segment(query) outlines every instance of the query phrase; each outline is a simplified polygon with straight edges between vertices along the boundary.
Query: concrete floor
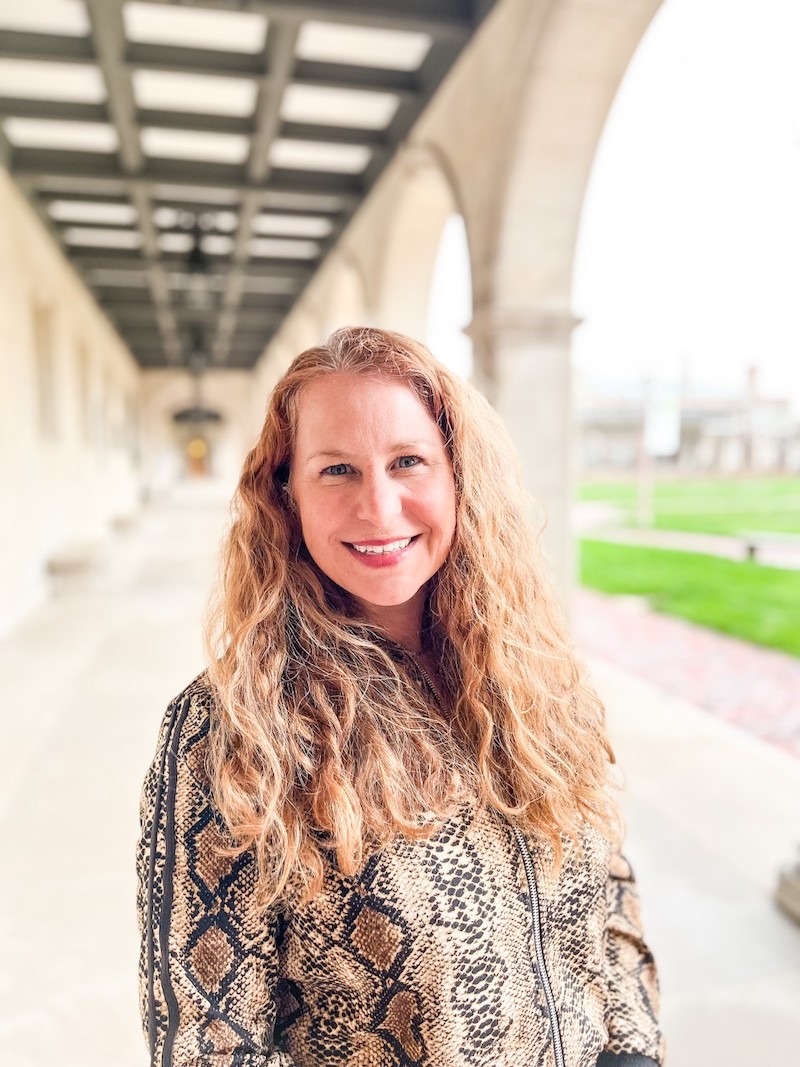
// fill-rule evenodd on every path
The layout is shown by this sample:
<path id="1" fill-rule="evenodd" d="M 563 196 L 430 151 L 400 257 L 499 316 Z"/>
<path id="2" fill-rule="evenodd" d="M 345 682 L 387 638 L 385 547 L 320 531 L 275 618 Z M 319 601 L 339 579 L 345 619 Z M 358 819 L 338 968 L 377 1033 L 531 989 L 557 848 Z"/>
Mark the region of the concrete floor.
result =
<path id="1" fill-rule="evenodd" d="M 149 508 L 134 528 L 120 535 L 92 573 L 64 583 L 56 596 L 0 647 L 0 675 L 4 679 L 3 728 L 6 763 L 0 782 L 0 1005 L 0 1061 L 18 1067 L 143 1067 L 147 1059 L 138 1021 L 133 859 L 139 789 L 166 702 L 202 667 L 199 624 L 225 510 L 214 487 L 190 486 Z M 638 872 L 649 936 L 661 966 L 669 1067 L 735 1067 L 795 1063 L 800 1039 L 800 930 L 773 908 L 770 897 L 778 865 L 790 858 L 800 837 L 800 761 L 598 660 L 590 668 L 608 705 L 612 733 L 627 782 L 628 853 Z"/>

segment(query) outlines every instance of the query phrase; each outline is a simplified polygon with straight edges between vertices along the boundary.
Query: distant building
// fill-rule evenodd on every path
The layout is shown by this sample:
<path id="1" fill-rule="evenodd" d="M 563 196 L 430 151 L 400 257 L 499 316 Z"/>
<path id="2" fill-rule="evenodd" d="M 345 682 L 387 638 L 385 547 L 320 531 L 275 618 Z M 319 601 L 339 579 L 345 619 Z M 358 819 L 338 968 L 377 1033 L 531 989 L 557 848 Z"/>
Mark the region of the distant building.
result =
<path id="1" fill-rule="evenodd" d="M 680 444 L 674 455 L 657 457 L 658 466 L 685 472 L 725 474 L 746 473 L 800 473 L 800 421 L 792 412 L 790 402 L 782 398 L 765 398 L 759 394 L 756 370 L 750 368 L 746 393 L 739 398 L 702 398 L 685 396 L 680 403 Z M 638 462 L 643 440 L 644 404 L 641 398 L 609 398 L 586 393 L 579 402 L 580 458 L 584 469 L 633 470 Z"/>

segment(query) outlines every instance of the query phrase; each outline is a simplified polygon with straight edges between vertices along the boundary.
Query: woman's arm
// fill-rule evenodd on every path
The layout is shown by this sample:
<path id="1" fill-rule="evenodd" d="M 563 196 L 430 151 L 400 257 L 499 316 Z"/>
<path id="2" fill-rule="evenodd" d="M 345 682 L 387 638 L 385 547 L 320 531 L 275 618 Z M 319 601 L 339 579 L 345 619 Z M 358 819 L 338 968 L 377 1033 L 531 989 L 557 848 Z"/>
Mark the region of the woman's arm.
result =
<path id="1" fill-rule="evenodd" d="M 155 758 L 147 774 L 142 795 L 141 832 L 137 853 L 139 922 L 141 935 L 140 985 L 142 1017 L 153 1067 L 210 1067 L 233 1061 L 245 1067 L 291 1067 L 292 1059 L 273 1045 L 278 962 L 275 935 L 276 917 L 257 908 L 255 897 L 255 862 L 250 852 L 231 860 L 219 855 L 218 849 L 226 843 L 225 829 L 212 803 L 205 765 L 211 696 L 200 679 L 168 706 Z"/>
<path id="2" fill-rule="evenodd" d="M 649 1067 L 663 1062 L 663 1040 L 657 1021 L 659 995 L 657 974 L 653 957 L 643 938 L 638 895 L 631 867 L 622 855 L 615 852 L 611 857 L 607 886 L 607 916 L 605 934 L 605 965 L 608 996 L 606 1019 L 608 1043 L 598 1062 L 598 1067 Z"/>

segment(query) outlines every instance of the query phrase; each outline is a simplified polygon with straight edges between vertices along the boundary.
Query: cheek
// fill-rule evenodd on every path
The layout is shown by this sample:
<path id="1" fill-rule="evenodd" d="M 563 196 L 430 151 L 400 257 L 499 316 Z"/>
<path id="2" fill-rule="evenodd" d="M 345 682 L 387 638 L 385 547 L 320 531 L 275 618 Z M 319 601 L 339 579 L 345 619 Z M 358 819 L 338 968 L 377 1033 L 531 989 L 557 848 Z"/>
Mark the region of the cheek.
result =
<path id="1" fill-rule="evenodd" d="M 341 523 L 342 513 L 341 503 L 333 499 L 331 495 L 327 495 L 323 494 L 303 494 L 298 504 L 298 509 L 301 530 L 307 545 L 320 545 L 326 542 L 336 534 L 337 529 Z"/>
<path id="2" fill-rule="evenodd" d="M 440 485 L 427 497 L 425 508 L 429 523 L 436 531 L 441 539 L 444 546 L 448 548 L 454 537 L 456 521 L 456 505 L 454 487 L 446 482 L 444 485 Z"/>

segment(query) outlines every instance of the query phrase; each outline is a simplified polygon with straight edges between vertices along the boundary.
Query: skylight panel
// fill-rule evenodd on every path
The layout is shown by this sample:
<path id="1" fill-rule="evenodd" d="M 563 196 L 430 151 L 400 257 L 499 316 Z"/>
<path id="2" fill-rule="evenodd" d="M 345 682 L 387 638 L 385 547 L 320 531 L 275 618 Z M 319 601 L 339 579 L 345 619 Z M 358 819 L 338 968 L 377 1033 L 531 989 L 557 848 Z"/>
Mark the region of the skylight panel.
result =
<path id="1" fill-rule="evenodd" d="M 79 151 L 113 152 L 119 146 L 116 131 L 108 124 L 20 118 L 7 118 L 3 124 L 7 137 L 15 146 L 25 147 L 64 149 Z"/>
<path id="2" fill-rule="evenodd" d="M 98 68 L 89 64 L 71 64 L 47 61 L 21 60 L 0 58 L 0 95 L 28 99 L 57 99 L 70 102 L 101 103 L 106 97 L 104 83 Z"/>
<path id="3" fill-rule="evenodd" d="M 358 173 L 363 171 L 371 156 L 370 150 L 364 146 L 305 141 L 285 139 L 279 139 L 273 143 L 270 153 L 270 160 L 273 165 L 280 167 L 349 173 Z"/>
<path id="4" fill-rule="evenodd" d="M 134 95 L 140 108 L 175 110 L 198 113 L 219 114 L 241 117 L 251 115 L 255 106 L 257 87 L 255 82 L 245 79 L 164 71 L 138 70 L 133 72 Z"/>
<path id="5" fill-rule="evenodd" d="M 138 249 L 142 242 L 141 236 L 137 231 L 115 230 L 110 230 L 99 228 L 77 227 L 70 227 L 64 231 L 63 236 L 65 243 L 72 245 L 113 248 L 118 249 Z"/>
<path id="6" fill-rule="evenodd" d="M 411 71 L 418 69 L 430 49 L 432 38 L 423 32 L 401 31 L 310 21 L 304 24 L 299 35 L 296 53 L 299 58 L 389 69 Z"/>
<path id="7" fill-rule="evenodd" d="M 195 7 L 180 8 L 175 5 L 128 2 L 123 8 L 126 31 L 130 41 L 174 45 L 256 54 L 264 49 L 267 26 L 267 19 L 260 14 L 232 11 L 205 10 Z"/>
<path id="8" fill-rule="evenodd" d="M 253 223 L 253 232 L 260 235 L 289 236 L 312 238 L 323 238 L 329 235 L 332 229 L 332 224 L 329 219 L 311 216 L 300 216 L 273 214 L 263 214 L 256 217 Z"/>
<path id="9" fill-rule="evenodd" d="M 7 1 L 0 6 L 0 28 L 18 31 L 29 31 L 71 36 L 86 36 L 90 30 L 88 17 L 84 3 L 79 0 L 25 0 L 21 2 Z"/>
<path id="10" fill-rule="evenodd" d="M 187 215 L 187 211 L 167 206 L 162 206 L 155 209 L 153 213 L 153 220 L 159 229 L 174 229 L 182 226 Z M 231 232 L 236 229 L 238 222 L 238 215 L 234 212 L 228 211 L 208 212 L 204 210 L 201 215 L 202 224 L 206 227 Z"/>
<path id="11" fill-rule="evenodd" d="M 304 259 L 313 259 L 319 254 L 319 247 L 316 242 L 310 241 L 264 238 L 254 238 L 249 243 L 250 254 L 257 257 L 270 257 Z"/>
<path id="12" fill-rule="evenodd" d="M 189 233 L 163 233 L 158 235 L 157 240 L 158 247 L 163 251 L 167 252 L 182 253 L 188 252 L 192 247 L 194 243 L 193 236 Z"/>
<path id="13" fill-rule="evenodd" d="M 137 219 L 137 213 L 133 206 L 128 204 L 104 203 L 100 202 L 55 200 L 48 205 L 48 212 L 53 219 L 60 222 L 73 222 L 78 223 L 134 225 Z"/>
<path id="14" fill-rule="evenodd" d="M 201 241 L 202 250 L 210 255 L 228 255 L 232 252 L 234 243 L 231 237 L 226 235 L 210 234 L 203 237 Z"/>
<path id="15" fill-rule="evenodd" d="M 381 129 L 386 128 L 398 109 L 399 97 L 390 93 L 337 88 L 321 88 L 305 85 L 295 84 L 287 87 L 282 100 L 281 112 L 284 119 L 290 121 L 354 127 L 368 129 Z"/>
<path id="16" fill-rule="evenodd" d="M 149 156 L 219 162 L 238 164 L 246 158 L 249 146 L 247 138 L 239 135 L 176 130 L 148 127 L 141 130 L 141 141 L 144 152 Z"/>

